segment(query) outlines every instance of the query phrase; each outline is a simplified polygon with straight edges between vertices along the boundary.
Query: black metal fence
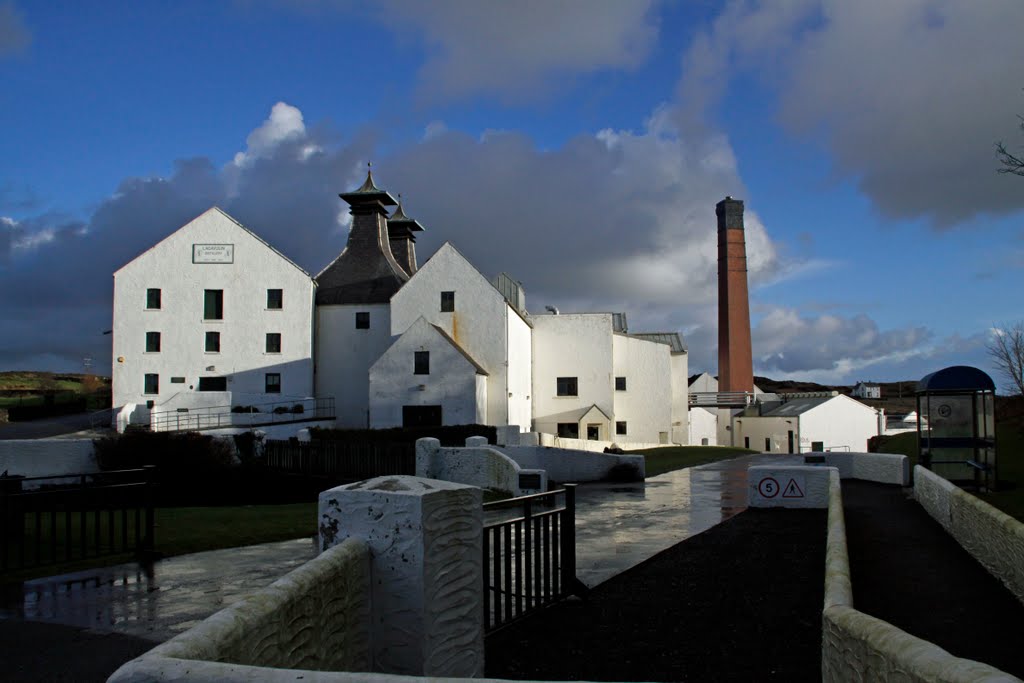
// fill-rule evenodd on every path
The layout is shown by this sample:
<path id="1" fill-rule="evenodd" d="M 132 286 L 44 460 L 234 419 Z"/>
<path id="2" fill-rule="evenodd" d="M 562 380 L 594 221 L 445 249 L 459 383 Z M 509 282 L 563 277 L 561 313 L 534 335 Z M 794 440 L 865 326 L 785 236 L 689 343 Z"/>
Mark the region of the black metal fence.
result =
<path id="1" fill-rule="evenodd" d="M 566 484 L 564 489 L 484 504 L 485 517 L 500 519 L 485 523 L 483 539 L 485 631 L 489 632 L 506 625 L 534 610 L 585 590 L 575 575 L 575 484 Z M 515 516 L 503 518 L 501 511 L 510 508 Z M 556 503 L 559 496 L 564 498 L 561 507 Z"/>
<path id="2" fill-rule="evenodd" d="M 13 571 L 91 558 L 133 553 L 145 553 L 154 551 L 154 505 L 152 467 L 137 469 L 42 477 L 0 477 L 0 571 Z"/>
<path id="3" fill-rule="evenodd" d="M 316 441 L 308 442 L 269 440 L 264 443 L 264 462 L 267 467 L 308 476 L 321 476 L 337 482 L 354 481 L 386 475 L 415 475 L 415 443 L 350 443 L 338 441 Z"/>

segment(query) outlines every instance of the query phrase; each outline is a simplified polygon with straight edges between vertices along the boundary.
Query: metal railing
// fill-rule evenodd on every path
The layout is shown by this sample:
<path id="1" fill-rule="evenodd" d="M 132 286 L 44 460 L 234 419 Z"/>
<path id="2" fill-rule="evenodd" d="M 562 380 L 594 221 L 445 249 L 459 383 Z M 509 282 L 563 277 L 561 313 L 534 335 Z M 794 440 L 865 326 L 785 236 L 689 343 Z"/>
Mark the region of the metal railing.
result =
<path id="1" fill-rule="evenodd" d="M 305 421 L 330 420 L 335 419 L 335 405 L 333 397 L 285 400 L 261 404 L 247 405 L 179 408 L 175 410 L 151 412 L 149 427 L 151 431 L 195 431 L 231 427 L 254 427 Z"/>
<path id="2" fill-rule="evenodd" d="M 489 632 L 506 625 L 530 612 L 574 594 L 582 594 L 586 589 L 576 577 L 575 534 L 575 484 L 566 484 L 563 489 L 484 504 L 484 514 L 490 516 L 502 509 L 522 507 L 522 515 L 485 524 L 483 538 L 485 632 Z M 565 497 L 562 506 L 555 505 L 558 496 Z"/>
<path id="3" fill-rule="evenodd" d="M 151 553 L 154 548 L 154 467 L 46 477 L 1 477 L 0 483 L 0 571 L 24 569 L 84 559 L 132 553 Z"/>
<path id="4" fill-rule="evenodd" d="M 688 404 L 692 407 L 744 407 L 748 406 L 753 402 L 754 394 L 750 392 L 734 391 L 736 392 L 690 392 L 688 395 Z"/>
<path id="5" fill-rule="evenodd" d="M 266 467 L 308 476 L 322 476 L 334 481 L 354 481 L 387 475 L 415 475 L 415 445 L 411 443 L 355 443 L 336 441 L 314 441 L 306 443 L 296 441 L 268 440 L 264 444 L 263 462 Z"/>

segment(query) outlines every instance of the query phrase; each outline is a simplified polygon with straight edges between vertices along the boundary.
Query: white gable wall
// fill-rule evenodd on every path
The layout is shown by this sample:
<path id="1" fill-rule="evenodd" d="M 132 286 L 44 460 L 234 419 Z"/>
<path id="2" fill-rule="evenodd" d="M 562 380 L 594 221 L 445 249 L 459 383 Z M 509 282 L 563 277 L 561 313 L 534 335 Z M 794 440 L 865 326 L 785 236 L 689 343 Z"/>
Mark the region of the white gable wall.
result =
<path id="1" fill-rule="evenodd" d="M 307 274 L 218 209 L 210 209 L 114 273 L 113 340 L 113 403 L 115 410 L 128 403 L 144 404 L 153 399 L 156 409 L 173 396 L 196 391 L 200 376 L 227 377 L 227 390 L 236 394 L 260 394 L 270 402 L 290 396 L 313 395 L 312 331 L 314 283 Z M 193 245 L 232 245 L 232 263 L 193 263 Z M 223 320 L 204 321 L 204 289 L 223 289 Z M 267 288 L 283 289 L 283 309 L 267 310 Z M 264 394 L 267 372 L 281 373 L 281 394 Z M 282 336 L 281 353 L 266 353 L 265 334 L 278 331 Z M 205 331 L 220 332 L 220 353 L 205 352 Z M 161 332 L 160 353 L 146 353 L 146 331 Z M 159 394 L 144 394 L 144 376 L 147 372 L 159 375 Z M 157 310 L 146 309 L 147 288 L 161 289 L 161 307 Z M 183 383 L 172 383 L 172 377 L 185 379 Z"/>
<path id="2" fill-rule="evenodd" d="M 671 441 L 677 444 L 686 445 L 691 443 L 689 439 L 688 372 L 688 353 L 676 353 L 671 355 L 671 416 L 672 424 Z"/>
<path id="3" fill-rule="evenodd" d="M 507 424 L 509 415 L 508 399 L 509 387 L 506 363 L 509 359 L 507 334 L 509 323 L 506 316 L 511 315 L 504 298 L 450 243 L 445 243 L 391 299 L 391 330 L 393 335 L 400 335 L 420 317 L 442 329 L 487 371 L 487 402 L 486 423 L 499 426 Z M 455 311 L 443 313 L 440 308 L 441 291 L 455 291 Z"/>
<path id="4" fill-rule="evenodd" d="M 701 445 L 714 446 L 718 445 L 717 432 L 717 413 L 704 408 L 696 407 L 689 410 L 688 414 L 689 434 L 689 445 Z"/>
<path id="5" fill-rule="evenodd" d="M 366 428 L 369 423 L 369 368 L 394 341 L 391 332 L 390 308 L 389 304 L 354 304 L 350 305 L 316 305 L 317 324 L 316 329 L 316 393 L 318 397 L 335 397 L 336 425 L 342 428 Z M 357 312 L 369 313 L 369 329 L 357 329 L 355 322 Z"/>
<path id="6" fill-rule="evenodd" d="M 557 434 L 557 423 L 571 421 L 564 414 L 585 409 L 596 404 L 606 415 L 614 415 L 612 314 L 563 314 L 532 316 L 534 371 L 533 384 L 534 428 L 538 431 Z M 557 396 L 557 377 L 577 377 L 578 396 Z M 587 437 L 582 426 L 580 433 L 581 438 Z"/>
<path id="7" fill-rule="evenodd" d="M 670 350 L 668 345 L 635 338 L 615 333 L 612 337 L 613 345 L 613 398 L 614 402 L 612 432 L 608 438 L 617 442 L 667 443 L 671 435 L 672 412 L 671 394 L 672 376 Z M 614 390 L 614 377 L 626 377 L 626 391 Z M 619 434 L 616 428 L 616 422 L 626 422 L 626 435 Z"/>
<path id="8" fill-rule="evenodd" d="M 403 426 L 403 405 L 417 406 L 440 405 L 442 409 L 442 420 L 445 425 L 484 423 L 483 407 L 486 401 L 486 384 L 474 365 L 422 317 L 406 330 L 369 370 L 370 397 L 369 402 L 371 428 L 378 429 Z M 414 356 L 416 351 L 429 351 L 429 374 L 414 374 Z"/>
<path id="9" fill-rule="evenodd" d="M 532 330 L 522 318 L 506 304 L 508 359 L 507 376 L 508 414 L 507 425 L 518 425 L 521 431 L 530 431 L 532 427 L 532 373 L 533 369 L 532 346 Z"/>
<path id="10" fill-rule="evenodd" d="M 878 422 L 877 413 L 874 409 L 844 395 L 838 395 L 801 415 L 800 426 L 800 439 L 801 447 L 809 450 L 813 441 L 824 441 L 826 448 L 840 448 L 845 447 L 854 452 L 866 452 L 868 439 L 878 434 Z"/>

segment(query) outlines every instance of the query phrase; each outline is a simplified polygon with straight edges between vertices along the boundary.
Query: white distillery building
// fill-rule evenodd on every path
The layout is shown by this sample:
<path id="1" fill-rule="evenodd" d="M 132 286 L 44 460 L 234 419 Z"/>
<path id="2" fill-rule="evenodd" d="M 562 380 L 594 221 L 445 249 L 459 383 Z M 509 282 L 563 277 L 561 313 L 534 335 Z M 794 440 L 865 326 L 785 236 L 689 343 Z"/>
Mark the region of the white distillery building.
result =
<path id="1" fill-rule="evenodd" d="M 313 396 L 313 281 L 306 272 L 218 208 L 214 207 L 190 222 L 114 273 L 112 392 L 115 412 L 127 406 L 133 422 L 147 423 L 150 411 L 263 403 Z"/>
<path id="2" fill-rule="evenodd" d="M 529 314 L 521 285 L 504 273 L 489 281 L 449 242 L 420 267 L 415 254 L 416 233 L 424 229 L 369 175 L 360 189 L 339 195 L 349 204 L 352 222 L 345 250 L 314 279 L 217 208 L 211 209 L 115 273 L 114 340 L 114 405 L 144 423 L 149 409 L 163 411 L 213 405 L 250 405 L 279 396 L 334 398 L 337 426 L 352 428 L 480 423 L 618 443 L 688 443 L 687 390 L 688 354 L 680 333 L 629 333 L 622 313 Z M 157 308 L 147 307 L 151 290 L 159 291 Z M 144 351 L 153 338 L 159 351 Z"/>
<path id="3" fill-rule="evenodd" d="M 776 400 L 765 400 L 732 418 L 733 445 L 766 452 L 797 453 L 828 450 L 867 452 L 868 439 L 879 434 L 879 414 L 877 410 L 847 396 L 834 392 L 808 394 L 779 394 Z"/>

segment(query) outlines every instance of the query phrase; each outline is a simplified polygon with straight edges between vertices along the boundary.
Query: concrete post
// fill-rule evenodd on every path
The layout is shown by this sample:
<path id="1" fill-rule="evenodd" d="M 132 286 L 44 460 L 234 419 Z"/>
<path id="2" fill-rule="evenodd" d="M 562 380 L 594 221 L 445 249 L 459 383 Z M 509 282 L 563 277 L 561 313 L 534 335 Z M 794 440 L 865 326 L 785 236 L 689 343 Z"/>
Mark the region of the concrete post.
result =
<path id="1" fill-rule="evenodd" d="M 472 486 L 408 476 L 384 476 L 331 489 L 320 494 L 318 514 L 321 552 L 352 536 L 366 540 L 371 556 L 371 610 L 370 643 L 373 671 L 419 676 L 480 677 L 484 673 L 484 649 L 482 529 L 482 490 Z"/>

